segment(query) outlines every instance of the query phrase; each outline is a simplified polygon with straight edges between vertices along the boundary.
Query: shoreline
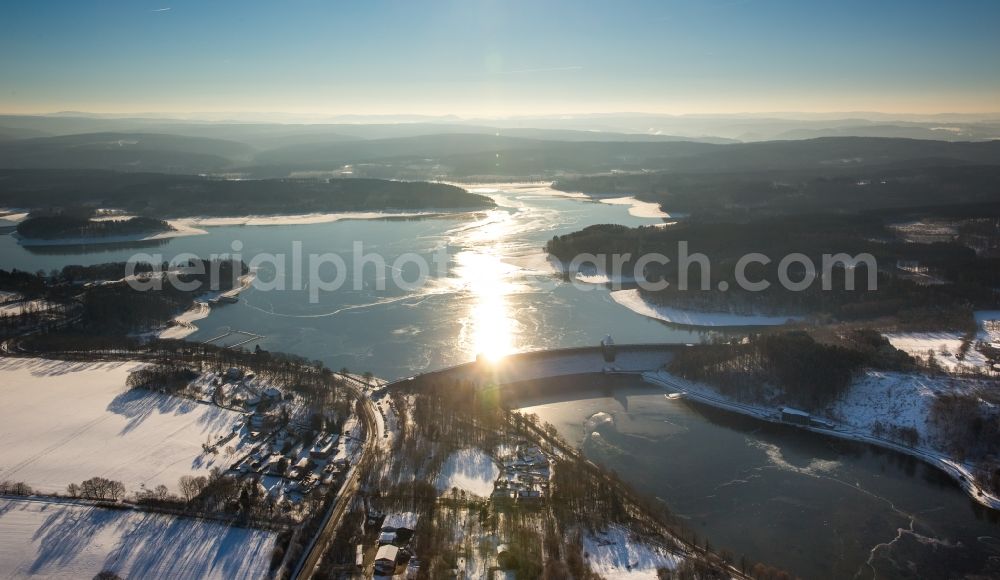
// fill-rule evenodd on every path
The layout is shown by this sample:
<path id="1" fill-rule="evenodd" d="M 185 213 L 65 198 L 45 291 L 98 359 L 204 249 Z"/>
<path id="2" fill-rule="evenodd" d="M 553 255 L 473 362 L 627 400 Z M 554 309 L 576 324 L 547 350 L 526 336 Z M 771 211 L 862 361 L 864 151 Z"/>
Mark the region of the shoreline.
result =
<path id="1" fill-rule="evenodd" d="M 780 420 L 780 411 L 728 400 L 723 395 L 711 396 L 704 392 L 705 387 L 671 375 L 668 380 L 661 371 L 641 373 L 643 381 L 681 395 L 676 398 L 689 398 L 697 402 L 722 410 L 775 424 L 785 425 L 807 431 L 850 441 L 869 444 L 901 453 L 919 460 L 940 470 L 953 479 L 971 499 L 981 506 L 1000 511 L 1000 498 L 989 493 L 978 484 L 971 470 L 954 459 L 933 450 L 910 447 L 879 437 L 858 431 L 846 426 L 835 423 L 829 428 L 795 424 Z"/>
<path id="2" fill-rule="evenodd" d="M 630 216 L 642 218 L 651 218 L 670 219 L 673 217 L 668 213 L 663 211 L 659 203 L 642 201 L 638 199 L 634 196 L 612 197 L 611 198 L 591 196 L 594 200 L 611 205 L 629 205 L 628 212 Z"/>
<path id="3" fill-rule="evenodd" d="M 302 214 L 255 214 L 236 216 L 196 216 L 177 218 L 168 222 L 194 228 L 207 227 L 306 225 L 329 223 L 340 221 L 415 218 L 425 218 L 466 214 L 484 211 L 480 209 L 453 209 L 429 208 L 424 210 L 414 211 L 372 211 L 322 212 Z"/>
<path id="4" fill-rule="evenodd" d="M 151 234 L 139 234 L 93 237 L 60 238 L 46 239 L 21 237 L 15 233 L 11 234 L 22 247 L 40 247 L 79 246 L 144 242 L 199 235 L 206 235 L 210 232 L 202 228 L 217 227 L 258 226 L 287 226 L 332 223 L 340 221 L 410 219 L 458 216 L 484 211 L 480 209 L 444 209 L 436 208 L 418 211 L 392 212 L 335 212 L 279 215 L 273 214 L 211 217 L 207 216 L 196 216 L 177 218 L 166 220 L 173 230 Z"/>
<path id="5" fill-rule="evenodd" d="M 95 237 L 57 238 L 46 239 L 36 238 L 25 238 L 16 233 L 11 234 L 17 241 L 20 246 L 31 247 L 81 246 L 152 241 L 197 235 L 206 235 L 207 231 L 176 221 L 170 220 L 169 225 L 174 229 L 153 234 L 142 234 L 118 235 Z"/>
<path id="6" fill-rule="evenodd" d="M 200 329 L 193 323 L 206 318 L 211 314 L 212 307 L 208 300 L 220 297 L 234 298 L 251 286 L 256 278 L 255 272 L 251 271 L 239 278 L 240 285 L 224 292 L 213 292 L 202 296 L 203 299 L 197 300 L 192 307 L 172 319 L 168 325 L 155 333 L 157 339 L 184 339 Z"/>
<path id="7" fill-rule="evenodd" d="M 789 316 L 768 316 L 746 315 L 717 312 L 707 312 L 677 309 L 665 306 L 654 305 L 646 301 L 636 289 L 611 291 L 610 296 L 616 303 L 639 315 L 676 325 L 683 326 L 706 328 L 716 328 L 762 326 L 779 326 L 802 319 L 801 317 Z"/>

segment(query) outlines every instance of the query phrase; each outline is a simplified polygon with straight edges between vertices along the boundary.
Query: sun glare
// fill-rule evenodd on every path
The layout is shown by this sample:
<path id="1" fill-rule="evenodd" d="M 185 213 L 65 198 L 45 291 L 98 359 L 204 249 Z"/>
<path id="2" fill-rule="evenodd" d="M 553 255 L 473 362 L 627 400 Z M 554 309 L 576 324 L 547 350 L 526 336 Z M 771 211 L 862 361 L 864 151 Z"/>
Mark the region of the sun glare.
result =
<path id="1" fill-rule="evenodd" d="M 457 266 L 456 271 L 464 287 L 471 293 L 473 300 L 467 318 L 465 332 L 465 343 L 473 355 L 494 362 L 498 361 L 514 351 L 514 321 L 511 317 L 508 301 L 512 286 L 507 278 L 512 267 L 503 263 L 499 256 L 491 253 L 478 251 L 460 252 L 456 257 Z"/>

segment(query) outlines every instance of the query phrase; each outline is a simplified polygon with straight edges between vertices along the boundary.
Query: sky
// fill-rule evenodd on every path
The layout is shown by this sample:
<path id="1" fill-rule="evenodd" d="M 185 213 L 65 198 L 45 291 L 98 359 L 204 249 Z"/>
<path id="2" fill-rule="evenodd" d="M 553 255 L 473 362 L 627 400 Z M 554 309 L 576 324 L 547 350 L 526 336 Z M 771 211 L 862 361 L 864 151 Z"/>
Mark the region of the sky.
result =
<path id="1" fill-rule="evenodd" d="M 1000 112 L 1000 0 L 847 0 L 815 2 L 804 0 L 590 0 L 318 1 L 34 0 L 0 5 L 0 113 L 83 111 L 100 113 L 269 112 L 330 115 L 417 114 L 474 117 L 569 114 L 628 111 L 683 114 L 783 111 L 879 111 L 893 113 Z"/>

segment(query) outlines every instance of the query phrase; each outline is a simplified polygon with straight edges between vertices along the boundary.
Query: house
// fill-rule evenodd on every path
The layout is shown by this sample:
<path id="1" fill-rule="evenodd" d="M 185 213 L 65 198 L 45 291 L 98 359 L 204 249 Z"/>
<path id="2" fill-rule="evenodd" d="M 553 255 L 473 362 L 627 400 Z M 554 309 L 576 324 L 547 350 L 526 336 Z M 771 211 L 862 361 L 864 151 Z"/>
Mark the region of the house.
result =
<path id="1" fill-rule="evenodd" d="M 304 457 L 299 460 L 289 472 L 287 477 L 294 479 L 298 479 L 302 477 L 310 471 L 309 458 Z"/>
<path id="2" fill-rule="evenodd" d="M 375 573 L 382 575 L 392 575 L 395 571 L 398 556 L 399 552 L 399 548 L 390 544 L 379 546 L 375 559 Z"/>
<path id="3" fill-rule="evenodd" d="M 810 425 L 810 414 L 804 411 L 803 411 L 789 407 L 783 407 L 780 409 L 781 415 L 781 421 L 788 423 L 802 425 Z"/>
<path id="4" fill-rule="evenodd" d="M 403 512 L 399 513 L 389 514 L 384 521 L 381 529 L 384 534 L 386 532 L 394 534 L 392 541 L 398 544 L 405 545 L 410 539 L 415 531 L 418 520 L 418 515 L 413 512 Z"/>
<path id="5" fill-rule="evenodd" d="M 382 526 L 382 531 L 407 531 L 411 532 L 415 531 L 418 520 L 418 515 L 413 512 L 403 512 L 401 513 L 395 513 L 387 515 Z"/>
<path id="6" fill-rule="evenodd" d="M 378 542 L 379 545 L 393 544 L 396 540 L 396 531 L 381 531 Z"/>
<path id="7" fill-rule="evenodd" d="M 317 442 L 310 450 L 309 455 L 314 459 L 322 460 L 327 459 L 333 454 L 336 448 L 339 437 L 336 435 L 331 435 Z"/>

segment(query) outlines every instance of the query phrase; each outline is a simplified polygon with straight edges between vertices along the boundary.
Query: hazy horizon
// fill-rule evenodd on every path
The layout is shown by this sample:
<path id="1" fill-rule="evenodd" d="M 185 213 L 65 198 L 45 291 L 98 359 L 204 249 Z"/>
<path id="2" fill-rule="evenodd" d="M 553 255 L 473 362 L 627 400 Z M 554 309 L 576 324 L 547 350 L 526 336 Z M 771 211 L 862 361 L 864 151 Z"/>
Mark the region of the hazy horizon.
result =
<path id="1" fill-rule="evenodd" d="M 133 115 L 283 115 L 318 118 L 342 115 L 456 115 L 467 119 L 612 113 L 757 115 L 776 113 L 879 111 L 892 115 L 993 114 L 1000 109 L 1000 38 L 992 28 L 1000 16 L 998 3 L 969 0 L 945 4 L 923 1 L 808 3 L 773 0 L 634 1 L 610 4 L 594 2 L 376 2 L 345 5 L 306 0 L 292 4 L 167 2 L 70 2 L 50 0 L 6 6 L 0 46 L 0 112 L 7 114 L 49 114 L 61 111 Z"/>

